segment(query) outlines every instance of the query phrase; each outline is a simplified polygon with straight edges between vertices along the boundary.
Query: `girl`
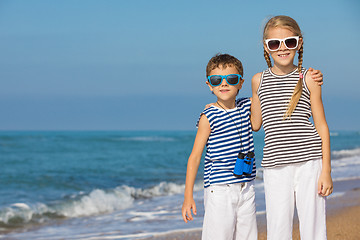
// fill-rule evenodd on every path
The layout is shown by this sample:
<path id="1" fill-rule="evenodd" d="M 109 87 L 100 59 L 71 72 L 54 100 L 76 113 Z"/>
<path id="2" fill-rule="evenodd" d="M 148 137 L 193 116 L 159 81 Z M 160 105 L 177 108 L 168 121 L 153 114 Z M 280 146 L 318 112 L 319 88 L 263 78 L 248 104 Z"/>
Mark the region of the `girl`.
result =
<path id="1" fill-rule="evenodd" d="M 325 197 L 332 193 L 333 187 L 331 176 L 329 131 L 324 112 L 321 96 L 321 87 L 316 83 L 302 66 L 303 58 L 303 39 L 301 31 L 295 20 L 287 16 L 277 16 L 270 19 L 265 26 L 263 34 L 264 56 L 269 68 L 261 73 L 257 73 L 252 80 L 252 86 L 253 96 L 251 108 L 251 118 L 252 126 L 255 131 L 259 130 L 262 123 L 265 131 L 265 144 L 262 165 L 264 169 L 264 181 L 267 221 L 267 233 L 268 239 L 292 239 L 293 217 L 295 202 L 299 218 L 301 239 L 318 240 L 326 238 Z M 294 59 L 298 51 L 298 66 L 294 65 Z M 312 114 L 314 125 L 308 120 Z M 275 64 L 272 65 L 270 56 Z"/>

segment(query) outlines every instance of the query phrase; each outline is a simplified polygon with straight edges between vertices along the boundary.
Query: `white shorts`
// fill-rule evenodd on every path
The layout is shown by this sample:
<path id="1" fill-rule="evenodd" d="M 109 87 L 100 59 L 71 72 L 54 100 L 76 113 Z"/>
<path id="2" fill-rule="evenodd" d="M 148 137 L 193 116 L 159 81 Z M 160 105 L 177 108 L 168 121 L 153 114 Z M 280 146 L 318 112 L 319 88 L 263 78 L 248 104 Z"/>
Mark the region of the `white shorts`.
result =
<path id="1" fill-rule="evenodd" d="M 265 168 L 263 173 L 266 205 L 267 231 L 267 240 L 273 240 L 292 239 L 293 221 L 295 203 L 299 219 L 300 235 L 302 240 L 322 240 L 326 239 L 326 221 L 325 198 L 318 194 L 318 180 L 321 172 L 322 164 L 322 160 L 316 160 L 279 167 L 269 168 Z"/>
<path id="2" fill-rule="evenodd" d="M 202 240 L 234 240 L 232 239 L 241 240 L 253 240 L 257 239 L 257 229 L 255 203 L 255 194 L 253 181 L 245 183 L 240 183 L 224 185 L 212 185 L 204 190 L 204 195 L 205 211 L 202 235 Z"/>

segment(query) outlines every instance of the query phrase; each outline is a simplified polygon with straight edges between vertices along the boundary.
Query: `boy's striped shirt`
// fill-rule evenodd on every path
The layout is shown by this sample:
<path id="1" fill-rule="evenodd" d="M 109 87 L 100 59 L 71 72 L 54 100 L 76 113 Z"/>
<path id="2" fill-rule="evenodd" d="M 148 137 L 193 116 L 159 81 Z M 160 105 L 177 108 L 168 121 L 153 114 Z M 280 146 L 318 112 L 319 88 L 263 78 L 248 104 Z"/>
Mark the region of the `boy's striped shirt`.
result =
<path id="1" fill-rule="evenodd" d="M 206 109 L 202 112 L 207 118 L 210 124 L 211 132 L 206 145 L 206 153 L 204 167 L 204 186 L 205 188 L 215 184 L 229 184 L 254 180 L 256 173 L 255 160 L 252 174 L 249 176 L 239 178 L 234 176 L 233 172 L 238 154 L 240 150 L 244 153 L 255 150 L 254 149 L 252 130 L 250 120 L 250 99 L 246 98 L 242 98 L 236 101 L 237 107 L 233 109 L 226 110 L 213 106 Z"/>

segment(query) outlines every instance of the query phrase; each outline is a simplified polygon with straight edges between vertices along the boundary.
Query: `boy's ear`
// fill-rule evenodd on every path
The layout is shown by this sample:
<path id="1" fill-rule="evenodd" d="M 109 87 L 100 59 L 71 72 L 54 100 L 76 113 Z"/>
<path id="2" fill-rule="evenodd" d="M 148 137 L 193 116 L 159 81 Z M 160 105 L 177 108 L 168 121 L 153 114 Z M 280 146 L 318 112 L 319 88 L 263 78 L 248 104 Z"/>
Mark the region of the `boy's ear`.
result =
<path id="1" fill-rule="evenodd" d="M 244 82 L 244 79 L 240 79 L 239 86 L 239 91 L 241 89 Z"/>
<path id="2" fill-rule="evenodd" d="M 213 88 L 207 80 L 206 83 L 209 87 L 210 89 L 210 91 L 213 91 Z"/>

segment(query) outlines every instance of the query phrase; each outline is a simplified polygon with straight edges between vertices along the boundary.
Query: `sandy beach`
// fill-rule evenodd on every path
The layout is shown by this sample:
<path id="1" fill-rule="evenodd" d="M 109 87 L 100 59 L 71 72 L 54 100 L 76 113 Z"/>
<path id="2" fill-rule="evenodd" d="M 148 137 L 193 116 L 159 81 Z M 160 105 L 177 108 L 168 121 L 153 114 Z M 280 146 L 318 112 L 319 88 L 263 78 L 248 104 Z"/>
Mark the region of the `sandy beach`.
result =
<path id="1" fill-rule="evenodd" d="M 334 182 L 334 195 L 327 200 L 327 236 L 329 240 L 355 240 L 360 239 L 360 180 L 350 180 Z M 201 230 L 199 229 L 192 230 L 159 234 L 149 238 L 144 238 L 147 240 L 196 240 L 201 239 Z M 265 215 L 259 215 L 258 218 L 259 240 L 266 240 L 266 224 Z M 299 234 L 297 217 L 295 217 L 294 224 L 293 239 L 296 240 L 300 239 L 300 234 Z M 345 192 L 345 194 L 339 195 L 340 192 Z"/>

